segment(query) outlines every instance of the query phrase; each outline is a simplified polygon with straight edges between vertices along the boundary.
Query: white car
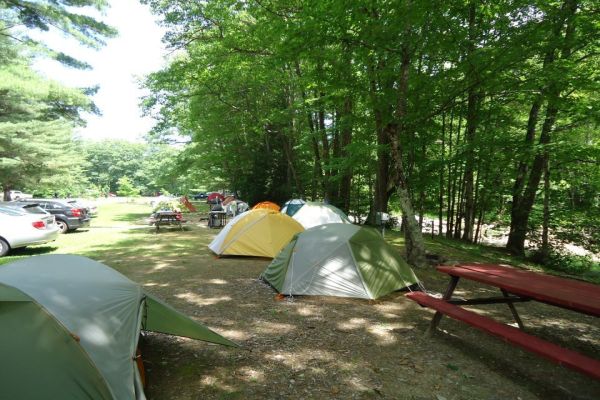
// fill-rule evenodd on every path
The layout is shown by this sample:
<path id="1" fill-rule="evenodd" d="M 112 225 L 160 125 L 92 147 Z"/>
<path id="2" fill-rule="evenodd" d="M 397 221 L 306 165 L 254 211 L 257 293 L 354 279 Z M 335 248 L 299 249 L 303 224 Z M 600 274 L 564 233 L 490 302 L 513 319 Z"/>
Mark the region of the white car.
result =
<path id="1" fill-rule="evenodd" d="M 10 250 L 31 245 L 41 244 L 56 240 L 59 232 L 58 226 L 53 222 L 55 218 L 39 214 L 32 214 L 10 207 L 0 206 L 0 256 L 6 255 Z"/>
<path id="2" fill-rule="evenodd" d="M 14 200 L 29 199 L 33 197 L 33 195 L 31 194 L 24 193 L 20 191 L 14 190 L 10 191 L 9 192 L 9 200 Z"/>

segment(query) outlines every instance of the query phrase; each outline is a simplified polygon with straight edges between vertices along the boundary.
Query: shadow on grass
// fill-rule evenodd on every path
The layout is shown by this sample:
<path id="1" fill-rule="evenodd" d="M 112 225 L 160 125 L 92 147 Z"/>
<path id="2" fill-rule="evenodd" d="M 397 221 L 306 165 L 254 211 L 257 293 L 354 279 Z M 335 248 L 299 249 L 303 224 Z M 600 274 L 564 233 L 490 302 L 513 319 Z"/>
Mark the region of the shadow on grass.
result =
<path id="1" fill-rule="evenodd" d="M 74 235 L 86 233 L 89 231 L 89 228 L 78 228 L 74 230 L 70 230 L 65 233 L 66 234 L 70 235 Z"/>
<path id="2" fill-rule="evenodd" d="M 465 324 L 451 320 L 444 320 L 442 328 L 447 328 L 449 332 L 438 331 L 430 340 L 452 348 L 452 352 L 459 352 L 472 364 L 483 364 L 485 369 L 512 382 L 517 382 L 530 393 L 534 393 L 539 398 L 555 400 L 570 399 L 592 399 L 595 391 L 600 390 L 600 384 L 579 373 L 561 368 L 530 353 L 491 337 L 479 337 L 483 334 Z M 453 375 L 461 379 L 467 378 L 472 381 L 474 377 L 464 371 L 463 365 L 459 365 L 450 359 L 447 364 L 449 375 Z M 590 385 L 586 388 L 581 386 Z"/>
<path id="3" fill-rule="evenodd" d="M 0 265 L 2 265 L 15 261 L 33 256 L 45 254 L 54 252 L 59 248 L 55 246 L 43 245 L 44 246 L 39 246 L 22 248 L 18 248 L 13 250 L 6 256 L 0 258 Z"/>
<path id="4" fill-rule="evenodd" d="M 114 221 L 125 222 L 137 222 L 141 220 L 143 220 L 149 217 L 151 213 L 147 212 L 133 212 L 131 213 L 121 214 L 114 217 L 113 219 Z"/>

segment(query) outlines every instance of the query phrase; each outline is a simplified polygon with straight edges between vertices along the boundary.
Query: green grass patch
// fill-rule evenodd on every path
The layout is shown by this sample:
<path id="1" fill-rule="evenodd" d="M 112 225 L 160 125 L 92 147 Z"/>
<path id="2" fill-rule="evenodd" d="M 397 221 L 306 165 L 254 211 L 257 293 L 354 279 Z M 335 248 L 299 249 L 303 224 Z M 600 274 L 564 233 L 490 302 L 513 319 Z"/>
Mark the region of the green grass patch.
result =
<path id="1" fill-rule="evenodd" d="M 545 272 L 550 274 L 578 279 L 600 284 L 600 265 L 597 263 L 591 263 L 585 268 L 570 267 L 567 265 L 562 269 L 550 266 L 544 266 L 527 259 L 520 257 L 516 257 L 503 248 L 469 243 L 458 240 L 437 236 L 433 238 L 430 236 L 424 236 L 427 252 L 441 256 L 449 264 L 475 262 L 479 263 L 498 264 L 506 264 L 540 272 Z M 385 239 L 389 242 L 398 247 L 400 251 L 404 252 L 404 240 L 403 233 L 393 230 L 386 230 L 385 235 Z M 576 262 L 582 263 L 578 258 Z"/>
<path id="2" fill-rule="evenodd" d="M 20 259 L 43 254 L 80 254 L 95 258 L 103 252 L 111 252 L 117 248 L 121 248 L 125 242 L 134 250 L 140 239 L 146 236 L 150 239 L 152 234 L 151 227 L 146 228 L 131 229 L 137 222 L 144 223 L 143 218 L 148 217 L 150 213 L 150 205 L 131 203 L 115 203 L 98 206 L 98 217 L 92 219 L 89 229 L 81 229 L 58 236 L 57 240 L 51 243 L 14 250 L 7 256 L 0 258 L 0 265 Z"/>
<path id="3" fill-rule="evenodd" d="M 144 221 L 152 212 L 150 204 L 128 202 L 126 203 L 111 203 L 100 205 L 98 217 L 92 220 L 90 229 L 84 229 L 62 235 L 54 242 L 11 252 L 9 256 L 0 258 L 0 265 L 24 258 L 44 254 L 76 254 L 83 255 L 110 265 L 126 273 L 143 274 L 149 265 L 158 265 L 162 268 L 173 268 L 184 267 L 189 261 L 190 257 L 213 257 L 206 248 L 216 231 L 202 229 L 197 226 L 201 213 L 209 208 L 207 204 L 199 202 L 199 213 L 187 213 L 188 226 L 183 232 L 174 227 L 165 227 L 158 233 Z M 502 248 L 472 244 L 440 237 L 425 236 L 427 252 L 438 255 L 449 264 L 474 262 L 507 264 L 520 267 L 600 283 L 600 268 L 597 263 L 577 274 L 572 270 L 566 271 L 547 269 L 528 260 L 512 256 Z M 400 252 L 404 252 L 404 241 L 402 232 L 386 230 L 385 239 L 395 246 Z"/>

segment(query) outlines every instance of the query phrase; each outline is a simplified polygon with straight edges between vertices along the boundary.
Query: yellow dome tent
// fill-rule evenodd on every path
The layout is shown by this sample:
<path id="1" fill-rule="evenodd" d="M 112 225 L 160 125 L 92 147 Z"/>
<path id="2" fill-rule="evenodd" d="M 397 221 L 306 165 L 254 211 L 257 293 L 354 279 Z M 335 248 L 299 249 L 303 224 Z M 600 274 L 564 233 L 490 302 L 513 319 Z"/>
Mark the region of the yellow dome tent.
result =
<path id="1" fill-rule="evenodd" d="M 296 221 L 287 215 L 268 209 L 256 209 L 241 214 L 232 219 L 222 230 L 209 245 L 209 249 L 218 255 L 235 255 L 265 257 L 273 258 L 297 233 L 301 232 L 305 229 Z"/>

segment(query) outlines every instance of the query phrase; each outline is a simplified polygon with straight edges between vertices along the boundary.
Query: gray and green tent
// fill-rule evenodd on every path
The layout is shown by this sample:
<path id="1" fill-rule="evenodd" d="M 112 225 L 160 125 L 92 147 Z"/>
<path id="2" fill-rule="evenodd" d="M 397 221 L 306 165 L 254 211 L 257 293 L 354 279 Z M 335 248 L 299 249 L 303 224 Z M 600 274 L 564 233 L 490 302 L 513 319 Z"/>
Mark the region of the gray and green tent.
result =
<path id="1" fill-rule="evenodd" d="M 293 239 L 278 255 L 260 276 L 279 292 L 286 295 L 318 295 L 375 299 L 395 291 L 416 284 L 418 280 L 411 268 L 375 229 L 349 224 L 325 224 L 308 229 L 296 235 Z"/>
<path id="2" fill-rule="evenodd" d="M 237 345 L 177 311 L 157 298 L 145 292 L 143 288 L 111 268 L 85 257 L 70 255 L 46 255 L 28 258 L 0 267 L 0 397 L 13 400 L 22 399 L 145 399 L 136 357 L 136 352 L 140 330 L 146 330 L 188 337 L 228 346 Z"/>
<path id="3" fill-rule="evenodd" d="M 344 223 L 351 224 L 351 222 L 343 211 L 332 205 L 323 203 L 313 202 L 306 202 L 291 216 L 297 221 L 306 229 L 307 229 L 320 225 L 336 223 Z"/>

